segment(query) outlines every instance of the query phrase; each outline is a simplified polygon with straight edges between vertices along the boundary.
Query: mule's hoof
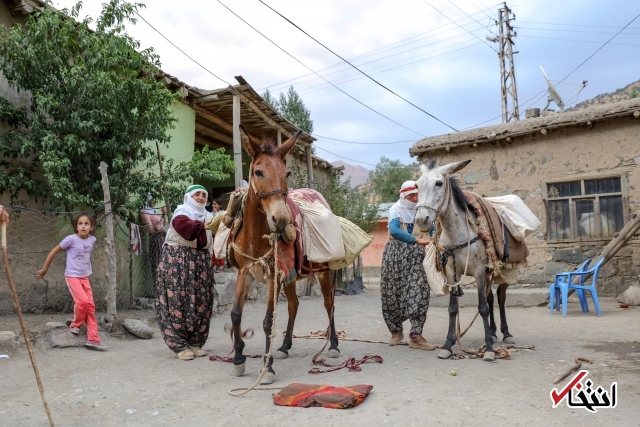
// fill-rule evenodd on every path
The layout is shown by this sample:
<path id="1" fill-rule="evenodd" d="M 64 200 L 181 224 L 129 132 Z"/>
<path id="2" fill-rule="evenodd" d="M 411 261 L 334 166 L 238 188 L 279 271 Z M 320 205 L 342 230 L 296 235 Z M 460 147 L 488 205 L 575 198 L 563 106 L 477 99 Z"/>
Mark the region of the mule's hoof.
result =
<path id="1" fill-rule="evenodd" d="M 443 359 L 448 359 L 452 356 L 452 352 L 448 350 L 442 348 L 438 354 L 438 358 Z"/>
<path id="2" fill-rule="evenodd" d="M 340 355 L 340 351 L 337 349 L 329 349 L 327 352 L 327 356 L 331 358 L 338 358 Z"/>
<path id="3" fill-rule="evenodd" d="M 486 351 L 484 354 L 483 360 L 486 361 L 490 362 L 495 360 L 495 352 L 491 351 Z"/>
<path id="4" fill-rule="evenodd" d="M 262 379 L 260 384 L 265 385 L 271 384 L 274 382 L 275 378 L 275 373 L 271 372 L 267 372 L 263 378 Z"/>
<path id="5" fill-rule="evenodd" d="M 239 377 L 244 375 L 246 367 L 246 362 L 242 362 L 244 363 L 238 365 L 234 365 L 234 375 Z"/>
<path id="6" fill-rule="evenodd" d="M 509 337 L 504 337 L 503 342 L 503 343 L 508 344 L 514 344 L 516 343 L 515 339 L 511 336 L 507 336 Z"/>
<path id="7" fill-rule="evenodd" d="M 498 341 L 498 337 L 496 335 L 492 335 L 492 337 L 493 343 L 499 342 Z"/>
<path id="8" fill-rule="evenodd" d="M 277 350 L 274 356 L 275 359 L 285 359 L 289 357 L 288 353 L 280 350 Z"/>

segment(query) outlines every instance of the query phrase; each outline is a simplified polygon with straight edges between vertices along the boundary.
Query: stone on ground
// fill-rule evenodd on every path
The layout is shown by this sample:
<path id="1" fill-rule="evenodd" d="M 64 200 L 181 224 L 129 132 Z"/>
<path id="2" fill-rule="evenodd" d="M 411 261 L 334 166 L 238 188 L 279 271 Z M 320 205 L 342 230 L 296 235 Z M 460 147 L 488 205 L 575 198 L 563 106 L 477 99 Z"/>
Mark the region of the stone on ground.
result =
<path id="1" fill-rule="evenodd" d="M 640 286 L 638 285 L 631 286 L 616 298 L 622 303 L 632 306 L 636 306 L 640 305 Z"/>
<path id="2" fill-rule="evenodd" d="M 77 335 L 72 334 L 67 327 L 63 328 L 53 329 L 46 333 L 46 338 L 51 348 L 57 348 L 83 346 L 86 341 L 86 325 L 83 325 L 80 329 L 80 333 Z"/>
<path id="3" fill-rule="evenodd" d="M 135 336 L 141 338 L 146 339 L 153 338 L 154 330 L 149 327 L 146 323 L 140 320 L 128 318 L 124 320 L 123 325 L 125 329 Z"/>

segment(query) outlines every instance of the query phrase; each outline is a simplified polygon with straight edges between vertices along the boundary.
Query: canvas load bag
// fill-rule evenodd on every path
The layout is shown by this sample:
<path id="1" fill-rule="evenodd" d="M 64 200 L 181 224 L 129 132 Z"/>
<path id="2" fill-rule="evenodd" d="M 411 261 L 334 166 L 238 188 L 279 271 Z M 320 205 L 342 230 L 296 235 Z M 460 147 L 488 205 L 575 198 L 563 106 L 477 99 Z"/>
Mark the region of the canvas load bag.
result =
<path id="1" fill-rule="evenodd" d="M 227 241 L 229 236 L 230 230 L 225 224 L 224 221 L 220 221 L 217 230 L 214 237 L 213 248 L 213 253 L 217 259 L 227 259 Z"/>
<path id="2" fill-rule="evenodd" d="M 309 261 L 320 263 L 343 260 L 345 257 L 345 252 L 342 235 L 340 222 L 337 216 L 319 202 L 310 203 L 298 200 L 294 200 L 299 207 L 303 220 L 302 238 L 305 255 Z"/>
<path id="3" fill-rule="evenodd" d="M 449 294 L 449 288 L 447 285 L 444 273 L 437 270 L 436 263 L 437 252 L 434 244 L 428 244 L 425 249 L 425 257 L 423 261 L 423 266 L 431 292 L 431 296 L 443 296 Z"/>
<path id="4" fill-rule="evenodd" d="M 540 226 L 540 221 L 524 202 L 521 198 L 516 195 L 507 195 L 496 197 L 487 197 L 486 200 L 490 202 L 500 216 L 503 222 L 511 234 L 517 241 L 521 241 Z"/>
<path id="5" fill-rule="evenodd" d="M 337 217 L 340 223 L 342 237 L 344 245 L 345 256 L 343 260 L 329 262 L 329 268 L 333 270 L 339 269 L 347 266 L 353 263 L 363 249 L 367 247 L 373 240 L 373 236 L 366 233 L 358 226 L 345 218 Z"/>

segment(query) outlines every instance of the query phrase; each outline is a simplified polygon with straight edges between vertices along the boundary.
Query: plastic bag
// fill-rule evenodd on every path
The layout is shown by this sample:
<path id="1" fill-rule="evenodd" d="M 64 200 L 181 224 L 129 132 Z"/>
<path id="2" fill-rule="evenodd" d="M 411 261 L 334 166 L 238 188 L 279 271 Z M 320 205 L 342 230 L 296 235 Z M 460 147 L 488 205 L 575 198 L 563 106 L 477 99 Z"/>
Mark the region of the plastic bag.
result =
<path id="1" fill-rule="evenodd" d="M 446 278 L 443 272 L 438 271 L 436 267 L 436 260 L 437 252 L 435 246 L 432 244 L 428 244 L 425 249 L 425 257 L 423 261 L 423 265 L 427 278 L 428 283 L 431 290 L 431 296 L 443 296 L 449 294 L 449 288 L 446 282 Z"/>

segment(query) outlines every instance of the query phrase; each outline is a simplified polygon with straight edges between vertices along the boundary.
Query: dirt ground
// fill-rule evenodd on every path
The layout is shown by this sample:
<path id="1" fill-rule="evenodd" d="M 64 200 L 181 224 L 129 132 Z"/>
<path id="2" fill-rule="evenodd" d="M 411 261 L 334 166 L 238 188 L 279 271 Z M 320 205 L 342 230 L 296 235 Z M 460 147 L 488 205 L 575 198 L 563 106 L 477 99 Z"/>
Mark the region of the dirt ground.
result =
<path id="1" fill-rule="evenodd" d="M 550 314 L 546 307 L 510 308 L 508 312 L 510 328 L 519 345 L 534 344 L 536 350 L 515 352 L 510 359 L 489 363 L 479 360 L 438 360 L 435 352 L 363 342 L 341 341 L 341 361 L 348 356 L 381 355 L 385 362 L 364 364 L 361 372 L 340 371 L 318 375 L 309 374 L 312 356 L 322 347 L 323 341 L 295 338 L 290 359 L 276 361 L 276 387 L 295 382 L 341 386 L 367 383 L 374 386 L 370 396 L 358 407 L 345 410 L 318 408 L 305 409 L 275 406 L 272 400 L 273 391 L 253 391 L 241 398 L 228 396 L 227 389 L 251 385 L 259 374 L 260 359 L 249 359 L 245 377 L 233 377 L 231 365 L 202 358 L 191 361 L 180 361 L 168 350 L 158 332 L 150 341 L 114 336 L 103 338 L 110 350 L 103 353 L 80 348 L 47 349 L 43 340 L 38 341 L 35 353 L 54 420 L 58 426 L 236 426 L 240 425 L 263 426 L 372 426 L 387 425 L 420 426 L 430 424 L 457 425 L 637 425 L 640 417 L 640 308 L 623 309 L 612 299 L 603 298 L 603 317 L 581 314 L 578 302 L 570 304 L 568 317 Z M 22 350 L 0 361 L 0 426 L 48 426 L 27 352 Z M 565 371 L 576 357 L 591 358 L 594 363 L 586 366 L 593 382 L 608 390 L 612 382 L 618 381 L 617 408 L 602 408 L 593 414 L 582 408 L 569 408 L 564 402 L 553 410 L 549 392 L 568 383 L 569 378 L 557 385 L 551 384 L 558 372 Z M 369 291 L 357 296 L 341 296 L 336 299 L 336 326 L 351 338 L 387 341 L 389 335 L 382 319 L 379 292 Z M 325 328 L 326 321 L 321 298 L 302 299 L 295 334 L 304 334 Z M 255 337 L 246 341 L 245 353 L 261 353 L 265 344 L 261 327 L 266 305 L 255 303 L 246 306 L 243 327 L 256 329 Z M 222 355 L 229 352 L 232 345 L 222 326 L 230 319 L 227 313 L 213 319 L 206 351 Z M 440 344 L 444 342 L 448 319 L 446 308 L 429 309 L 425 333 L 428 340 Z M 465 347 L 478 347 L 483 343 L 481 323 L 477 321 L 462 342 Z M 64 315 L 27 316 L 30 327 L 36 329 L 48 321 L 64 321 L 68 316 Z M 0 330 L 20 330 L 15 316 L 0 317 Z M 462 314 L 462 327 L 466 327 L 475 313 L 473 308 L 464 308 Z M 278 329 L 282 331 L 286 318 L 284 303 L 279 308 Z M 127 313 L 142 318 L 153 318 L 151 311 Z"/>

